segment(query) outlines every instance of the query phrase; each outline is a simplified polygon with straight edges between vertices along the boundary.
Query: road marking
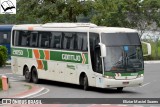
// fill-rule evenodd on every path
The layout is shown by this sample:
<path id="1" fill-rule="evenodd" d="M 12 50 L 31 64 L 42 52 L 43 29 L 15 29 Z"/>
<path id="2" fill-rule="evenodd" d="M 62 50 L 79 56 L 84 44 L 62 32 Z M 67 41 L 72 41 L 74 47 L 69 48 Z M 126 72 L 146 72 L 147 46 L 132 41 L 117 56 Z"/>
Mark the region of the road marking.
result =
<path id="1" fill-rule="evenodd" d="M 138 87 L 143 87 L 150 84 L 150 82 L 145 84 L 144 84 L 141 86 Z"/>
<path id="2" fill-rule="evenodd" d="M 152 81 L 155 82 L 157 82 L 157 80 Z"/>
<path id="3" fill-rule="evenodd" d="M 6 75 L 10 74 L 9 75 L 14 73 L 3 73 L 5 74 L 0 74 L 1 75 L 5 75 L 8 74 Z"/>
<path id="4" fill-rule="evenodd" d="M 9 75 L 14 73 L 6 73 L 4 74 L 9 74 Z"/>
<path id="5" fill-rule="evenodd" d="M 20 80 L 10 79 L 12 80 L 8 80 L 11 82 L 19 81 Z"/>
<path id="6" fill-rule="evenodd" d="M 110 106 L 112 104 L 100 104 L 106 106 Z"/>
<path id="7" fill-rule="evenodd" d="M 135 105 L 132 107 L 145 107 L 143 106 Z"/>
<path id="8" fill-rule="evenodd" d="M 126 107 L 128 105 L 124 105 L 120 104 L 116 106 L 122 106 Z"/>
<path id="9" fill-rule="evenodd" d="M 20 80 L 20 79 L 12 77 L 9 77 L 9 81 L 10 79 L 15 80 Z"/>
<path id="10" fill-rule="evenodd" d="M 19 76 L 17 77 L 24 78 L 24 76 L 23 76 Z"/>
<path id="11" fill-rule="evenodd" d="M 152 107 L 160 107 L 160 106 L 149 106 Z"/>
<path id="12" fill-rule="evenodd" d="M 35 95 L 32 97 L 29 98 L 34 98 L 45 94 L 49 92 L 50 90 L 48 88 L 44 88 L 46 89 L 46 92 L 36 95 Z"/>
<path id="13" fill-rule="evenodd" d="M 43 86 L 39 91 L 33 93 L 23 96 L 17 97 L 20 98 L 26 98 L 30 96 L 32 96 L 39 93 L 45 89 Z"/>

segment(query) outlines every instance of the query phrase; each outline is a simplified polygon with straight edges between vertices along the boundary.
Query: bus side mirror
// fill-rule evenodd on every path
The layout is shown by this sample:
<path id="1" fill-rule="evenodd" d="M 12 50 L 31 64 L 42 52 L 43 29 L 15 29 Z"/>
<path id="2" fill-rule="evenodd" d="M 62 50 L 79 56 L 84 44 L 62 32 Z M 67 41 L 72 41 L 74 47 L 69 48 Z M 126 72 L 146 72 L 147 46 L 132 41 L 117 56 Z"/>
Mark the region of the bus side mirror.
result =
<path id="1" fill-rule="evenodd" d="M 143 55 L 143 56 L 147 56 L 151 55 L 151 47 L 150 43 L 145 42 L 141 42 L 147 45 L 147 47 L 148 53 Z"/>
<path id="2" fill-rule="evenodd" d="M 105 44 L 101 43 L 99 43 L 101 52 L 101 57 L 106 57 L 106 48 Z"/>
<path id="3" fill-rule="evenodd" d="M 3 34 L 3 39 L 7 39 L 7 34 Z"/>

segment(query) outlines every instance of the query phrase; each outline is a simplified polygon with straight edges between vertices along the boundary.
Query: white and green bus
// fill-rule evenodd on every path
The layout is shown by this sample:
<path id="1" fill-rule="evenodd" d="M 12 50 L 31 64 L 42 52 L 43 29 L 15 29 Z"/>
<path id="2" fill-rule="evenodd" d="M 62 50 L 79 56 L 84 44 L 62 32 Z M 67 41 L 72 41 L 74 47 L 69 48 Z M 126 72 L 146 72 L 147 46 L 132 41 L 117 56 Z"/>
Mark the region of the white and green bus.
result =
<path id="1" fill-rule="evenodd" d="M 48 23 L 44 24 L 35 24 L 17 25 L 13 26 L 12 31 L 11 43 L 12 53 L 12 73 L 19 74 L 25 76 L 26 81 L 31 82 L 38 83 L 39 79 L 44 79 L 63 82 L 82 85 L 86 91 L 89 86 L 93 87 L 108 88 L 117 88 L 118 91 L 122 91 L 124 87 L 137 86 L 142 85 L 144 76 L 144 64 L 141 44 L 140 39 L 136 30 L 125 28 L 97 26 L 97 25 L 89 23 Z"/>

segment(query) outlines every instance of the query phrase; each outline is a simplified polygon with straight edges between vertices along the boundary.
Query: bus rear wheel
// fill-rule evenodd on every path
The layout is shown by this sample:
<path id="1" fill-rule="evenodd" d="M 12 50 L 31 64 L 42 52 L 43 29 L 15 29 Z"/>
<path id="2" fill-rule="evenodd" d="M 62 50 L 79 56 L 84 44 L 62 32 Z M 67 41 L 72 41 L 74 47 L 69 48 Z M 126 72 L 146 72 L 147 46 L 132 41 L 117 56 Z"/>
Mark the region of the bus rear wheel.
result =
<path id="1" fill-rule="evenodd" d="M 123 87 L 118 87 L 117 90 L 118 92 L 122 92 L 123 91 Z"/>
<path id="2" fill-rule="evenodd" d="M 88 83 L 88 79 L 86 75 L 83 80 L 83 88 L 84 90 L 88 90 L 89 87 Z"/>
<path id="3" fill-rule="evenodd" d="M 39 80 L 38 78 L 38 74 L 36 68 L 33 68 L 32 71 L 32 79 L 33 83 L 38 84 Z"/>
<path id="4" fill-rule="evenodd" d="M 28 67 L 25 67 L 24 72 L 25 79 L 27 82 L 31 82 L 31 71 L 30 73 Z"/>

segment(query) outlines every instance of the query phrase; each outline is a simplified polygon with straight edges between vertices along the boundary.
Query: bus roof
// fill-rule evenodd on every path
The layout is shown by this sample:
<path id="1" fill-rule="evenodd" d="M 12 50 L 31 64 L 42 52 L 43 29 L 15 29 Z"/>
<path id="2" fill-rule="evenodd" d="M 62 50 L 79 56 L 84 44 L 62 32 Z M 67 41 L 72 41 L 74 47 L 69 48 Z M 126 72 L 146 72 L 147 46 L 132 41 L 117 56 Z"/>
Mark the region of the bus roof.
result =
<path id="1" fill-rule="evenodd" d="M 114 27 L 113 27 L 97 26 L 97 25 L 90 23 L 48 23 L 44 24 L 28 24 L 16 25 L 12 28 L 18 30 L 41 30 L 43 29 L 45 31 L 49 30 L 49 31 L 53 30 L 54 31 L 79 31 L 86 32 L 88 31 L 98 33 L 114 33 L 118 32 L 116 33 L 123 32 L 137 32 L 136 30 L 128 28 Z M 90 29 L 86 29 L 86 27 L 88 28 Z M 69 29 L 66 29 L 67 28 Z"/>
<path id="2" fill-rule="evenodd" d="M 0 25 L 0 31 L 10 31 L 12 29 L 13 25 Z"/>
<path id="3" fill-rule="evenodd" d="M 137 32 L 137 30 L 132 29 L 128 28 L 116 27 L 107 27 L 103 26 L 105 27 L 101 26 L 97 26 L 99 27 L 91 28 L 90 30 L 91 32 L 95 32 L 99 33 L 97 32 L 102 33 L 116 33 L 129 32 Z"/>

